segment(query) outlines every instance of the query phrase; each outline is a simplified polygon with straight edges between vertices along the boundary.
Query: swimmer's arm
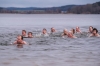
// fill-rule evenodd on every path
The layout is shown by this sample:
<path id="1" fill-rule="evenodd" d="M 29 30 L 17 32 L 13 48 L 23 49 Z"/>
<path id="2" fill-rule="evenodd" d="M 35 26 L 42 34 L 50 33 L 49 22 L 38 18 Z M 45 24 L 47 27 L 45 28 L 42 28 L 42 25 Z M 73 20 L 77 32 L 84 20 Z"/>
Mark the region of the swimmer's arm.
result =
<path id="1" fill-rule="evenodd" d="M 17 44 L 17 41 L 13 42 L 15 43 L 11 43 L 13 44 Z"/>
<path id="2" fill-rule="evenodd" d="M 78 38 L 75 36 L 73 36 L 73 38 Z"/>
<path id="3" fill-rule="evenodd" d="M 87 37 L 92 37 L 94 35 L 91 34 Z"/>
<path id="4" fill-rule="evenodd" d="M 79 32 L 82 34 L 82 31 Z"/>
<path id="5" fill-rule="evenodd" d="M 99 33 L 97 37 L 100 37 Z"/>
<path id="6" fill-rule="evenodd" d="M 17 41 L 16 41 L 12 43 L 10 43 L 10 45 L 14 45 L 17 44 Z"/>
<path id="7" fill-rule="evenodd" d="M 63 35 L 62 38 L 65 38 Z"/>
<path id="8" fill-rule="evenodd" d="M 28 44 L 24 41 L 23 42 L 24 44 Z"/>
<path id="9" fill-rule="evenodd" d="M 62 33 L 61 35 L 63 38 L 64 34 L 64 33 Z"/>
<path id="10" fill-rule="evenodd" d="M 27 42 L 23 41 L 23 42 L 25 45 L 29 45 Z"/>

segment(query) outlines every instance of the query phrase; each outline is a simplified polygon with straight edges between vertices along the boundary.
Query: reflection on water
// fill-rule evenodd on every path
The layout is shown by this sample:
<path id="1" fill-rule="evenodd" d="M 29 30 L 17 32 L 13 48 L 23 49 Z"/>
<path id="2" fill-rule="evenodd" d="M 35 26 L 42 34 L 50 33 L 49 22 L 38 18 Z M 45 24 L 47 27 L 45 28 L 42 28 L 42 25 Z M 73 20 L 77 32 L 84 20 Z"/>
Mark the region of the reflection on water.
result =
<path id="1" fill-rule="evenodd" d="M 1 28 L 0 26 L 0 66 L 33 66 L 100 66 L 100 38 L 93 37 L 89 38 L 88 39 L 86 31 L 87 33 L 88 26 L 82 26 L 80 27 L 83 32 L 83 34 L 74 34 L 78 37 L 77 39 L 65 38 L 61 38 L 60 35 L 62 31 L 62 29 L 66 28 L 71 29 L 69 28 L 73 28 L 73 26 L 65 25 L 67 26 L 55 26 L 55 29 L 56 27 L 58 33 L 57 33 L 54 35 L 50 35 L 50 37 L 31 38 L 29 38 L 23 39 L 31 45 L 24 45 L 24 47 L 22 48 L 18 48 L 14 45 L 9 45 L 16 40 L 16 36 L 19 34 L 21 34 L 21 30 L 24 29 L 27 31 L 32 31 L 34 35 L 35 35 L 41 32 L 41 28 L 42 30 L 41 26 L 33 26 L 33 27 L 29 25 L 30 26 L 23 26 L 21 27 L 20 25 L 16 27 L 8 27 L 4 24 Z M 42 26 L 42 27 L 46 27 L 49 32 L 51 27 L 53 26 Z M 98 28 L 99 32 L 100 32 L 99 26 L 92 25 L 97 28 Z M 16 16 L 12 18 L 18 19 Z M 6 21 L 5 20 L 0 18 L 2 21 Z M 9 16 L 9 18 L 6 16 L 7 19 L 11 18 Z M 67 16 L 63 16 L 61 17 L 65 17 Z M 91 18 L 95 16 L 90 17 Z M 23 18 L 21 17 L 20 17 L 21 19 Z M 96 19 L 97 18 L 93 19 L 96 20 Z M 73 17 L 76 15 L 72 16 Z M 53 17 L 55 17 L 54 15 Z M 59 16 L 58 18 L 60 18 Z M 47 19 L 49 19 L 48 17 Z"/>

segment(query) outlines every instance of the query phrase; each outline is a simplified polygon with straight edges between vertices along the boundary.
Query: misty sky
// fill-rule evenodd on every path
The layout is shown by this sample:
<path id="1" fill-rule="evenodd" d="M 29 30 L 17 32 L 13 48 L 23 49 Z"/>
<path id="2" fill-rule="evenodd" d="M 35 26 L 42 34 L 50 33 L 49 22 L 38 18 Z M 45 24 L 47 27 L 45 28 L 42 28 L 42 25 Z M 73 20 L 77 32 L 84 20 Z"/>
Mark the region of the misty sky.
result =
<path id="1" fill-rule="evenodd" d="M 70 5 L 74 4 L 77 5 L 81 5 L 91 3 L 89 4 L 94 3 L 100 1 L 100 0 L 0 0 L 0 7 L 53 7 L 57 6 Z"/>

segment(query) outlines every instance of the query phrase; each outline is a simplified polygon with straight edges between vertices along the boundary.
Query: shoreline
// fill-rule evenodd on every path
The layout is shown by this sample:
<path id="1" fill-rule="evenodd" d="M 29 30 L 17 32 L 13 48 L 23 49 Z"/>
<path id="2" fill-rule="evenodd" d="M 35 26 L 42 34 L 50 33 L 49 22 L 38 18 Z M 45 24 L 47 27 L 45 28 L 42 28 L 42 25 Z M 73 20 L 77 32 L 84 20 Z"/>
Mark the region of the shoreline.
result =
<path id="1" fill-rule="evenodd" d="M 53 13 L 50 15 L 58 15 L 56 14 L 61 15 L 100 15 L 100 14 L 79 14 L 67 13 L 68 14 L 57 13 L 53 14 Z M 21 13 L 0 13 L 1 14 L 23 14 Z M 42 14 L 38 13 L 36 13 L 40 15 L 45 14 L 51 14 L 49 13 L 40 13 Z M 24 13 L 24 14 L 31 15 L 31 14 Z"/>

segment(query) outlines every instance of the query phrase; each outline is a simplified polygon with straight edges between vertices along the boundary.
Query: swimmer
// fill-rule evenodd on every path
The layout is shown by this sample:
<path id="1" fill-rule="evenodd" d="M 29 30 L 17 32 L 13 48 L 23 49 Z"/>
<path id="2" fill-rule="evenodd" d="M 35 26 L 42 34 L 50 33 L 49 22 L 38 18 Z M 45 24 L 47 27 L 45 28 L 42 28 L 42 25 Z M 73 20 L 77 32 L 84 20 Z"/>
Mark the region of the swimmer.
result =
<path id="1" fill-rule="evenodd" d="M 37 33 L 35 37 L 39 38 L 40 37 L 48 37 L 50 35 L 46 32 L 48 31 L 44 28 L 41 33 L 38 34 Z"/>
<path id="2" fill-rule="evenodd" d="M 22 30 L 22 35 L 23 37 L 27 37 L 26 30 Z"/>
<path id="3" fill-rule="evenodd" d="M 68 33 L 68 37 L 71 38 L 77 38 L 77 37 L 73 35 L 72 31 L 69 31 Z"/>
<path id="4" fill-rule="evenodd" d="M 91 25 L 89 28 L 89 32 L 87 33 L 92 33 L 93 29 L 93 27 Z"/>
<path id="5" fill-rule="evenodd" d="M 56 32 L 55 28 L 52 27 L 51 29 L 51 33 L 52 33 Z"/>
<path id="6" fill-rule="evenodd" d="M 49 36 L 46 29 L 44 28 L 42 31 L 42 35 L 45 36 Z"/>
<path id="7" fill-rule="evenodd" d="M 32 32 L 28 32 L 28 38 L 33 38 Z"/>
<path id="8" fill-rule="evenodd" d="M 67 29 L 64 29 L 62 35 L 61 36 L 63 37 L 68 35 L 68 33 Z"/>
<path id="9" fill-rule="evenodd" d="M 74 35 L 75 33 L 75 29 L 73 29 L 71 30 Z"/>
<path id="10" fill-rule="evenodd" d="M 100 37 L 99 33 L 98 35 L 98 30 L 95 28 L 93 28 L 92 34 L 88 37 Z"/>
<path id="11" fill-rule="evenodd" d="M 76 33 L 82 33 L 79 27 L 76 27 Z"/>
<path id="12" fill-rule="evenodd" d="M 18 34 L 17 39 L 14 43 L 15 45 L 16 43 L 18 48 L 23 48 L 23 45 L 28 43 L 24 42 L 26 41 L 23 41 L 23 36 L 19 35 Z"/>

